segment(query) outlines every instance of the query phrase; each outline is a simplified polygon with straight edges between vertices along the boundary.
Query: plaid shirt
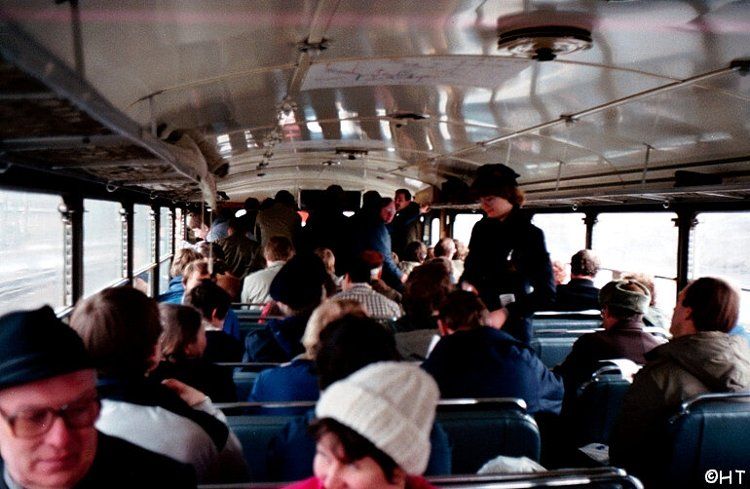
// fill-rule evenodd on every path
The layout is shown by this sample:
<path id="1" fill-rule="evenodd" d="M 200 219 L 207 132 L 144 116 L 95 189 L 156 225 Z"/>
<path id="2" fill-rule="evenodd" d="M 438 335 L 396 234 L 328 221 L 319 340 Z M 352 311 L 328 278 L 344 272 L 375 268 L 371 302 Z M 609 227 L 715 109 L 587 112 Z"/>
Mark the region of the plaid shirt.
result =
<path id="1" fill-rule="evenodd" d="M 376 318 L 397 318 L 402 316 L 401 308 L 399 304 L 389 299 L 383 295 L 373 290 L 369 284 L 363 283 L 355 283 L 348 289 L 333 296 L 332 299 L 351 299 L 360 302 L 366 309 L 371 317 Z"/>

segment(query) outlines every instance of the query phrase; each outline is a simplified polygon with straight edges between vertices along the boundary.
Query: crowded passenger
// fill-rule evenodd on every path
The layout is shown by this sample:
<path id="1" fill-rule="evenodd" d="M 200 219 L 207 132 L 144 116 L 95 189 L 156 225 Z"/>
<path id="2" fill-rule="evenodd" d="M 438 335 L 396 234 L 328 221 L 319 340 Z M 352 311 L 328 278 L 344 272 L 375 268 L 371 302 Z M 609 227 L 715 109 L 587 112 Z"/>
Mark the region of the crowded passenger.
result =
<path id="1" fill-rule="evenodd" d="M 307 322 L 313 310 L 322 302 L 326 295 L 325 285 L 330 279 L 320 259 L 314 254 L 297 254 L 285 263 L 271 283 L 269 292 L 277 307 L 284 317 L 269 319 L 263 328 L 252 331 L 245 337 L 245 352 L 243 362 L 288 362 L 304 351 L 301 341 Z"/>
<path id="2" fill-rule="evenodd" d="M 463 275 L 460 280 L 466 288 L 475 289 L 490 310 L 500 310 L 503 316 L 507 316 L 502 330 L 525 343 L 529 343 L 532 335 L 531 318 L 534 311 L 547 308 L 555 301 L 555 288 L 549 255 L 546 248 L 543 231 L 531 224 L 530 217 L 520 208 L 524 201 L 524 196 L 517 183 L 518 175 L 510 168 L 501 164 L 481 165 L 470 189 L 479 198 L 482 209 L 487 215 L 473 227 Z"/>
<path id="3" fill-rule="evenodd" d="M 282 236 L 286 238 L 296 245 L 301 229 L 301 219 L 297 211 L 297 206 L 293 195 L 288 190 L 279 190 L 273 199 L 267 199 L 261 206 L 256 219 L 256 228 L 260 235 L 255 238 L 259 239 L 263 248 L 270 238 L 274 236 Z"/>
<path id="4" fill-rule="evenodd" d="M 582 335 L 574 344 L 570 353 L 562 364 L 553 370 L 562 376 L 565 383 L 566 395 L 573 396 L 580 385 L 591 378 L 592 374 L 601 366 L 599 361 L 609 359 L 627 359 L 641 365 L 646 362 L 646 353 L 666 341 L 645 331 L 643 319 L 650 303 L 650 293 L 647 287 L 633 280 L 618 280 L 607 283 L 601 290 L 597 302 L 601 304 L 602 326 L 605 330 Z"/>
<path id="5" fill-rule="evenodd" d="M 188 291 L 184 304 L 194 307 L 201 313 L 203 326 L 205 330 L 206 340 L 206 346 L 202 356 L 207 362 L 237 362 L 241 360 L 243 355 L 242 343 L 224 330 L 224 325 L 231 303 L 229 295 L 217 285 L 209 280 L 204 280 Z"/>
<path id="6" fill-rule="evenodd" d="M 311 250 L 318 248 L 328 248 L 335 255 L 341 254 L 342 230 L 346 228 L 347 220 L 343 213 L 344 207 L 344 192 L 342 187 L 338 185 L 330 185 L 323 193 L 321 200 L 318 206 L 312 209 L 304 227 L 303 233 L 306 249 Z"/>
<path id="7" fill-rule="evenodd" d="M 423 360 L 427 357 L 430 347 L 434 345 L 438 332 L 437 318 L 440 306 L 448 295 L 453 289 L 451 282 L 450 274 L 442 262 L 431 261 L 414 269 L 407 280 L 402 303 L 405 313 L 395 324 L 396 333 L 395 338 L 400 353 L 405 359 L 414 360 Z"/>
<path id="8" fill-rule="evenodd" d="M 315 488 L 359 487 L 363 484 L 373 487 L 412 489 L 433 487 L 420 475 L 425 472 L 430 456 L 430 437 L 439 393 L 434 381 L 416 367 L 404 363 L 383 362 L 373 364 L 330 386 L 322 395 L 315 408 L 315 419 L 310 427 L 317 443 L 313 466 L 313 477 L 289 486 L 295 489 Z"/>
<path id="9" fill-rule="evenodd" d="M 291 363 L 262 371 L 254 383 L 252 391 L 248 400 L 256 402 L 309 401 L 316 401 L 319 396 L 318 379 L 314 365 L 319 345 L 320 332 L 330 323 L 346 315 L 350 315 L 363 317 L 367 315 L 365 310 L 359 302 L 352 300 L 338 300 L 333 298 L 324 302 L 314 310 L 308 321 L 302 340 L 305 351 L 293 359 Z"/>
<path id="10" fill-rule="evenodd" d="M 419 241 L 411 241 L 405 248 L 404 254 L 398 264 L 400 270 L 408 277 L 412 270 L 422 264 L 427 259 L 427 248 L 425 244 Z"/>
<path id="11" fill-rule="evenodd" d="M 248 238 L 244 226 L 244 222 L 237 218 L 231 218 L 227 224 L 227 237 L 217 240 L 224 254 L 224 262 L 226 266 L 227 273 L 231 274 L 234 279 L 240 283 L 239 288 L 243 279 L 254 270 L 253 265 L 259 246 L 257 242 Z"/>
<path id="12" fill-rule="evenodd" d="M 559 377 L 549 370 L 530 348 L 505 332 L 484 325 L 488 312 L 481 299 L 471 292 L 458 290 L 449 294 L 439 311 L 438 326 L 442 337 L 422 365 L 424 369 L 434 377 L 440 388 L 442 398 L 453 398 L 512 397 L 524 399 L 529 413 L 545 412 L 560 413 L 563 396 L 563 384 Z"/>
<path id="13" fill-rule="evenodd" d="M 334 252 L 328 248 L 316 248 L 314 252 L 322 261 L 332 284 L 334 289 L 327 291 L 329 296 L 341 291 L 343 286 L 343 275 L 339 277 L 336 273 L 336 258 Z"/>
<path id="14" fill-rule="evenodd" d="M 397 290 L 401 289 L 406 277 L 398 268 L 392 258 L 391 238 L 386 225 L 392 220 L 395 213 L 395 206 L 391 198 L 381 198 L 377 192 L 368 192 L 366 201 L 363 196 L 363 205 L 359 212 L 349 219 L 348 238 L 347 263 L 343 263 L 343 271 L 347 270 L 349 261 L 353 260 L 364 251 L 371 250 L 379 252 L 383 258 L 383 279 L 387 285 Z"/>
<path id="15" fill-rule="evenodd" d="M 658 478 L 667 450 L 665 433 L 659 430 L 683 401 L 700 394 L 711 392 L 737 392 L 750 390 L 750 348 L 743 338 L 727 334 L 738 323 L 740 296 L 735 288 L 723 280 L 705 276 L 691 283 L 679 293 L 670 328 L 673 338 L 670 342 L 655 348 L 646 355 L 647 363 L 634 377 L 632 386 L 625 395 L 619 417 L 612 434 L 610 452 L 612 463 L 632 471 L 650 487 L 664 487 L 669 483 Z"/>
<path id="16" fill-rule="evenodd" d="M 315 363 L 321 392 L 325 392 L 329 386 L 366 366 L 376 362 L 400 360 L 392 334 L 375 321 L 369 318 L 356 315 L 346 315 L 328 324 L 320 333 Z M 309 477 L 312 473 L 312 462 L 315 455 L 315 440 L 309 436 L 308 427 L 314 416 L 314 410 L 310 410 L 305 416 L 293 420 L 272 443 L 270 456 L 271 464 L 268 470 L 276 480 L 294 480 Z M 432 474 L 450 474 L 451 455 L 447 436 L 440 426 L 436 426 L 429 436 L 433 447 L 427 471 Z"/>
<path id="17" fill-rule="evenodd" d="M 183 248 L 176 251 L 170 266 L 169 277 L 168 290 L 158 296 L 158 302 L 162 303 L 181 304 L 183 299 L 185 288 L 183 281 L 183 275 L 185 270 L 189 263 L 203 258 L 202 255 L 191 248 Z"/>
<path id="18" fill-rule="evenodd" d="M 276 275 L 286 262 L 294 255 L 295 251 L 291 242 L 288 238 L 281 236 L 271 236 L 263 249 L 263 255 L 265 259 L 266 267 L 250 274 L 244 279 L 242 289 L 241 298 L 241 302 L 252 304 L 264 304 L 270 300 L 270 285 Z"/>
<path id="19" fill-rule="evenodd" d="M 95 425 L 101 408 L 97 394 L 95 366 L 76 333 L 58 319 L 51 308 L 46 306 L 37 310 L 13 312 L 0 317 L 0 413 L 3 421 L 0 430 L 0 489 L 29 488 L 62 489 L 148 487 L 195 487 L 195 475 L 192 467 L 96 429 Z"/>
<path id="20" fill-rule="evenodd" d="M 158 342 L 162 331 L 156 301 L 131 288 L 119 287 L 106 289 L 80 302 L 75 308 L 70 320 L 71 327 L 78 333 L 99 375 L 98 390 L 102 400 L 101 414 L 96 424 L 97 429 L 104 433 L 121 438 L 144 448 L 192 465 L 196 472 L 198 483 L 241 481 L 247 478 L 247 469 L 239 441 L 226 425 L 223 414 L 215 408 L 206 395 L 173 379 L 165 386 L 147 376 L 158 365 L 160 353 Z"/>
<path id="21" fill-rule="evenodd" d="M 657 298 L 655 285 L 653 276 L 643 273 L 624 273 L 620 278 L 624 280 L 634 280 L 646 286 L 651 294 L 651 298 L 648 309 L 644 316 L 644 325 L 658 327 L 668 330 L 670 326 L 670 321 L 666 314 L 657 306 Z"/>
<path id="22" fill-rule="evenodd" d="M 361 303 L 372 317 L 383 318 L 399 318 L 402 314 L 399 304 L 373 289 L 370 283 L 373 274 L 379 275 L 382 269 L 383 257 L 378 251 L 366 250 L 356 256 L 351 260 L 343 282 L 343 291 L 332 297 L 336 299 L 348 299 L 355 300 Z"/>
<path id="23" fill-rule="evenodd" d="M 412 200 L 411 192 L 407 189 L 402 188 L 395 190 L 394 201 L 396 213 L 389 225 L 389 229 L 392 243 L 392 249 L 402 260 L 406 253 L 406 248 L 410 242 L 421 241 L 422 237 L 422 228 L 420 220 L 421 209 L 419 204 Z"/>
<path id="24" fill-rule="evenodd" d="M 200 312 L 193 307 L 173 304 L 159 304 L 159 311 L 163 332 L 160 340 L 161 356 L 162 360 L 150 376 L 161 380 L 174 378 L 191 386 L 206 394 L 215 402 L 233 402 L 237 400 L 236 391 L 232 376 L 232 369 L 215 365 L 204 358 L 208 343 L 205 323 Z"/>
<path id="25" fill-rule="evenodd" d="M 553 309 L 563 311 L 573 311 L 595 309 L 599 309 L 599 289 L 593 284 L 600 267 L 599 260 L 591 250 L 584 249 L 577 252 L 571 258 L 571 280 L 566 284 L 557 285 L 557 297 Z"/>

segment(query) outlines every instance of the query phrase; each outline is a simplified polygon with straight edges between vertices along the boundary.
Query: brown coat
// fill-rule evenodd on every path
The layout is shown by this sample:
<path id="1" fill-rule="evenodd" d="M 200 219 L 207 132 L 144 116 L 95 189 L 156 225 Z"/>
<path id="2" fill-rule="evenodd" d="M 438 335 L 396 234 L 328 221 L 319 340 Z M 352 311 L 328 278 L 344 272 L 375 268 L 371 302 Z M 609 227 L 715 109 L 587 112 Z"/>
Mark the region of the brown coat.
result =
<path id="1" fill-rule="evenodd" d="M 648 364 L 635 375 L 633 384 L 625 396 L 619 418 L 615 426 L 611 440 L 610 454 L 612 463 L 630 470 L 646 480 L 652 480 L 659 466 L 660 455 L 665 449 L 658 443 L 660 433 L 655 431 L 671 415 L 675 413 L 680 403 L 699 394 L 710 392 L 734 392 L 750 390 L 750 349 L 746 340 L 738 336 L 730 336 L 722 332 L 712 331 L 679 337 L 647 353 Z"/>

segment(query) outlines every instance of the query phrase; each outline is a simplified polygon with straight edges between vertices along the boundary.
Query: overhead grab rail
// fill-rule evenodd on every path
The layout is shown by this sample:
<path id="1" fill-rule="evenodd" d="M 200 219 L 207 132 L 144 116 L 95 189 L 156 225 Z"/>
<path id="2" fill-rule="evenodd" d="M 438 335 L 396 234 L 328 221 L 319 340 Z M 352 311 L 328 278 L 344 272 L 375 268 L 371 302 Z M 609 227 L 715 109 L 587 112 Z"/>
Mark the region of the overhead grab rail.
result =
<path id="1" fill-rule="evenodd" d="M 651 96 L 663 93 L 735 71 L 747 72 L 750 65 L 750 60 L 736 60 L 731 62 L 728 67 L 722 68 L 657 87 L 636 93 L 577 112 L 569 114 L 562 114 L 556 119 L 522 129 L 463 148 L 459 150 L 441 155 L 439 158 L 453 157 L 470 152 L 527 134 L 536 132 L 563 123 L 574 122 L 578 119 L 615 107 Z"/>

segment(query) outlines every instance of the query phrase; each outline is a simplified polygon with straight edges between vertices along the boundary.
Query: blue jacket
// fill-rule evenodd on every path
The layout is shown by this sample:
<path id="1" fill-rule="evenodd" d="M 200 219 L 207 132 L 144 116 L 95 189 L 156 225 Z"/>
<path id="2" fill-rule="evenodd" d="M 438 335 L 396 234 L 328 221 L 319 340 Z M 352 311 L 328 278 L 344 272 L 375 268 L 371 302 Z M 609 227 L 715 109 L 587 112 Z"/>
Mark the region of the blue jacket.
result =
<path id="1" fill-rule="evenodd" d="M 314 370 L 314 362 L 306 359 L 295 359 L 291 364 L 265 370 L 260 373 L 254 384 L 248 402 L 276 402 L 299 401 L 316 401 L 319 396 L 318 380 Z M 271 412 L 278 413 L 278 409 Z"/>
<path id="2" fill-rule="evenodd" d="M 560 413 L 564 390 L 562 380 L 547 368 L 531 349 L 505 332 L 487 327 L 481 327 L 475 329 L 458 331 L 440 340 L 422 366 L 428 372 L 435 378 L 440 389 L 442 398 L 463 398 L 512 397 L 525 399 L 528 413 L 545 412 Z"/>
<path id="3" fill-rule="evenodd" d="M 167 291 L 159 295 L 157 299 L 158 303 L 178 304 L 182 304 L 182 301 L 185 289 L 182 283 L 182 275 L 173 277 L 169 281 Z"/>
<path id="4" fill-rule="evenodd" d="M 377 251 L 383 255 L 383 279 L 387 284 L 400 290 L 401 286 L 400 280 L 403 273 L 397 266 L 393 260 L 391 254 L 392 249 L 391 244 L 391 237 L 385 224 L 379 215 L 373 215 L 364 214 L 352 216 L 349 220 L 350 248 L 351 254 L 350 259 L 365 250 L 373 250 Z"/>

